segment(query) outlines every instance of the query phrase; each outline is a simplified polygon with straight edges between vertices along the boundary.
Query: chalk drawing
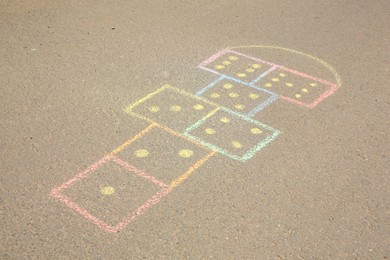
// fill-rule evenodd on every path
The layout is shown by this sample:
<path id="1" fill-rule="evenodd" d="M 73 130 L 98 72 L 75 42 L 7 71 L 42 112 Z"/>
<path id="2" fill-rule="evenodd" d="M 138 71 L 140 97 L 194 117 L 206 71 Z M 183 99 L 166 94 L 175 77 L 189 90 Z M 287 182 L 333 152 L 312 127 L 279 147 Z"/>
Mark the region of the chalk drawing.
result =
<path id="1" fill-rule="evenodd" d="M 278 96 L 270 91 L 257 87 L 252 84 L 248 84 L 244 82 L 235 80 L 227 76 L 223 75 L 196 93 L 197 96 L 214 99 L 220 105 L 225 108 L 244 115 L 252 116 L 270 104 L 278 98 Z M 218 93 L 218 96 L 214 95 Z"/>
<path id="2" fill-rule="evenodd" d="M 192 140 L 187 139 L 184 140 L 198 146 L 205 150 L 205 155 L 203 156 L 192 165 L 189 166 L 187 170 L 176 178 L 172 180 L 170 184 L 166 184 L 162 181 L 130 164 L 118 157 L 122 151 L 128 148 L 136 141 L 151 132 L 152 129 L 157 129 L 160 131 L 165 131 L 171 135 L 182 139 L 186 137 L 172 130 L 156 124 L 151 124 L 137 135 L 124 143 L 85 170 L 66 182 L 60 186 L 52 189 L 50 195 L 78 213 L 85 218 L 102 229 L 108 232 L 118 232 L 135 219 L 147 211 L 152 206 L 158 203 L 176 187 L 187 179 L 197 169 L 206 161 L 216 153 L 216 151 L 210 150 L 197 143 Z M 111 162 L 116 164 L 125 169 L 129 172 L 129 176 L 134 175 L 142 178 L 150 183 L 159 187 L 161 189 L 155 194 L 154 194 L 147 200 L 136 208 L 133 212 L 129 212 L 126 217 L 124 215 L 121 221 L 115 225 L 108 224 L 97 216 L 92 215 L 88 209 L 84 208 L 64 194 L 64 191 L 81 180 L 86 178 L 104 165 Z M 188 158 L 193 156 L 193 151 L 186 149 L 180 150 L 180 153 L 183 158 Z M 112 187 L 105 187 L 100 190 L 105 195 L 112 195 L 116 190 Z"/>
<path id="3" fill-rule="evenodd" d="M 277 96 L 268 91 L 257 88 L 249 84 L 243 86 L 240 82 L 228 80 L 224 75 L 217 80 L 213 82 L 205 88 L 196 93 L 196 96 L 168 85 L 166 85 L 127 107 L 124 112 L 152 123 L 160 124 L 174 129 L 178 131 L 182 131 L 185 136 L 221 153 L 233 159 L 241 161 L 245 161 L 250 158 L 257 152 L 275 139 L 281 132 L 255 120 L 249 118 L 244 114 L 253 115 L 277 98 Z M 248 122 L 266 129 L 271 133 L 254 140 L 254 144 L 249 144 L 245 154 L 239 155 L 234 152 L 229 152 L 229 149 L 224 149 L 190 133 L 192 131 L 210 118 L 221 109 L 231 114 L 228 116 L 235 118 L 234 123 L 230 124 L 234 127 L 240 127 L 244 122 Z M 180 114 L 176 109 L 172 113 L 172 104 L 164 104 L 163 100 L 172 100 L 176 103 L 187 99 L 186 105 L 180 106 Z M 223 98 L 225 99 L 224 106 L 212 102 L 205 98 L 199 96 L 200 94 L 204 95 L 210 92 L 209 98 L 220 102 Z M 158 115 L 154 112 L 151 112 L 149 108 L 158 106 L 156 104 L 160 107 Z M 223 141 L 225 135 L 220 133 L 217 142 Z M 217 130 L 212 129 L 206 129 L 206 133 L 210 133 Z M 194 110 L 199 110 L 201 113 L 196 114 Z M 235 58 L 238 56 L 230 56 L 230 59 Z M 174 116 L 177 120 L 171 120 Z M 236 88 L 239 93 L 234 92 Z M 160 100 L 156 97 L 162 96 Z M 227 108 L 230 104 L 232 108 Z M 179 107 L 177 104 L 173 106 Z"/>
<path id="4" fill-rule="evenodd" d="M 228 47 L 227 49 L 231 50 L 238 49 L 270 49 L 280 51 L 284 51 L 292 53 L 306 57 L 322 65 L 323 66 L 332 73 L 335 79 L 337 87 L 341 87 L 342 86 L 342 82 L 341 77 L 334 67 L 328 63 L 319 58 L 309 54 L 299 51 L 283 47 L 278 46 L 258 45 L 245 45 L 247 46 L 242 46 Z"/>
<path id="5" fill-rule="evenodd" d="M 115 188 L 111 186 L 106 186 L 102 188 L 100 189 L 102 190 L 100 190 L 102 194 L 107 195 L 111 195 L 115 193 Z"/>
<path id="6" fill-rule="evenodd" d="M 275 139 L 280 133 L 280 131 L 246 116 L 233 112 L 230 110 L 222 108 L 222 109 L 213 114 L 208 115 L 185 130 L 184 135 L 230 158 L 244 162 L 251 158 L 259 151 Z M 235 129 L 239 129 L 239 131 L 234 131 Z"/>
<path id="7" fill-rule="evenodd" d="M 309 108 L 313 108 L 326 98 L 334 93 L 341 84 L 341 80 L 334 68 L 325 62 L 313 56 L 299 52 L 284 48 L 274 48 L 288 51 L 308 57 L 323 65 L 334 74 L 337 84 L 301 72 L 257 58 L 229 49 L 221 50 L 197 66 L 200 68 L 219 75 L 223 75 L 223 77 L 233 79 L 245 85 L 255 86 L 262 90 L 267 90 L 275 96 L 279 96 L 281 99 Z M 219 66 L 214 64 L 219 64 L 228 58 L 225 57 L 237 57 L 237 60 L 244 58 L 258 63 L 248 65 L 251 72 L 254 65 L 267 68 L 261 71 L 260 76 L 250 81 L 244 80 L 239 73 L 235 73 Z M 260 109 L 254 110 L 247 115 L 252 116 L 266 106 L 262 106 Z M 318 85 L 316 88 L 306 88 L 306 86 L 312 86 L 314 83 Z M 265 48 L 271 48 L 271 46 L 265 46 Z M 253 46 L 243 46 L 243 48 Z M 239 67 L 239 72 L 243 69 Z"/>
<path id="8" fill-rule="evenodd" d="M 201 63 L 198 67 L 204 70 L 218 75 L 217 79 L 193 94 L 173 87 L 167 84 L 130 105 L 123 110 L 128 114 L 146 121 L 151 124 L 80 173 L 58 187 L 52 189 L 49 194 L 106 232 L 115 233 L 121 230 L 156 204 L 187 179 L 211 157 L 219 153 L 229 158 L 243 162 L 248 160 L 278 137 L 282 132 L 252 118 L 273 102 L 286 101 L 308 108 L 313 108 L 336 91 L 342 84 L 341 77 L 331 65 L 314 56 L 286 48 L 273 46 L 252 45 L 227 48 L 216 53 Z M 65 195 L 70 189 L 77 193 L 78 183 L 89 183 L 93 181 L 92 176 L 100 176 L 97 172 L 105 165 L 115 165 L 127 173 L 124 178 L 137 178 L 157 190 L 147 194 L 148 198 L 135 205 L 124 205 L 126 212 L 115 224 L 109 223 L 87 206 L 82 206 L 84 202 Z M 289 52 L 307 57 L 331 71 L 335 78 L 335 83 L 322 79 L 267 61 L 241 53 L 234 49 L 261 48 Z M 120 192 L 113 183 L 103 183 L 99 189 L 100 195 L 107 201 L 115 198 L 121 200 Z M 144 189 L 130 186 L 136 193 L 142 193 Z M 149 146 L 156 140 L 163 141 L 157 146 Z M 170 166 L 174 160 L 175 167 Z"/>
<path id="9" fill-rule="evenodd" d="M 201 63 L 198 67 L 219 75 L 223 75 L 229 78 L 235 78 L 244 83 L 248 83 L 252 82 L 256 80 L 263 74 L 272 68 L 273 64 L 257 59 L 241 53 L 230 50 L 225 49 L 213 55 L 205 61 Z M 230 63 L 226 64 L 227 60 Z"/>
<path id="10" fill-rule="evenodd" d="M 194 95 L 166 84 L 162 87 L 134 103 L 125 108 L 126 113 L 151 123 L 155 122 L 161 125 L 163 125 L 180 132 L 208 114 L 213 113 L 220 108 L 220 106 L 206 99 Z M 171 103 L 169 104 L 165 104 L 168 99 Z"/>
<path id="11" fill-rule="evenodd" d="M 337 89 L 337 85 L 311 76 L 288 69 L 278 68 L 267 75 L 263 77 L 261 81 L 257 83 L 260 87 L 269 89 L 270 91 L 274 91 L 278 93 L 280 98 L 285 100 L 305 107 L 312 108 L 314 107 L 327 97 L 334 93 Z"/>
<path id="12" fill-rule="evenodd" d="M 166 183 L 170 183 L 180 175 L 189 169 L 194 170 L 193 164 L 197 164 L 198 161 L 207 156 L 213 151 L 200 143 L 188 138 L 184 135 L 169 128 L 155 123 L 149 129 L 147 133 L 130 142 L 120 150 L 117 150 L 116 156 L 120 157 L 123 160 L 130 161 L 135 167 L 140 168 L 147 172 L 151 175 L 155 176 Z M 147 160 L 144 158 L 137 158 L 133 152 L 138 152 L 139 148 L 144 148 L 148 147 L 149 154 Z M 157 147 L 152 145 L 157 140 L 162 140 Z M 178 161 L 173 168 L 172 163 L 173 160 Z"/>

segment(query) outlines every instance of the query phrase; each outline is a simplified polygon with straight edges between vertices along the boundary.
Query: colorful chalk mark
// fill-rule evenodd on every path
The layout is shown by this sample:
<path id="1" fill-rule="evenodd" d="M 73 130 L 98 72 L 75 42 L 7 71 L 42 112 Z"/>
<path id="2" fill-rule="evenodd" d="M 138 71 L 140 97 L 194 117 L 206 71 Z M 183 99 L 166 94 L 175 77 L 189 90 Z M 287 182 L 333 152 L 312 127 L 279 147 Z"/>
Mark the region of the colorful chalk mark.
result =
<path id="1" fill-rule="evenodd" d="M 158 202 L 171 191 L 171 188 L 167 185 L 139 170 L 114 156 L 105 156 L 82 172 L 60 186 L 51 191 L 50 195 L 78 213 L 85 218 L 105 231 L 113 233 L 119 231 L 138 216 L 143 214 L 150 207 Z M 130 212 L 127 215 L 119 216 L 122 220 L 115 224 L 108 224 L 107 220 L 102 220 L 104 207 L 99 210 L 93 209 L 94 213 L 92 214 L 90 209 L 81 205 L 87 197 L 81 196 L 79 202 L 72 199 L 69 195 L 65 195 L 64 193 L 68 189 L 84 180 L 91 180 L 90 176 L 107 163 L 114 163 L 127 170 L 129 179 L 134 175 L 142 178 L 146 181 L 149 181 L 152 185 L 156 185 L 159 187 L 159 191 L 134 210 Z M 99 216 L 95 216 L 96 212 L 100 212 Z M 80 193 L 84 190 L 80 189 Z"/>
<path id="2" fill-rule="evenodd" d="M 305 107 L 312 108 L 331 94 L 334 93 L 337 87 L 335 84 L 316 78 L 310 76 L 305 74 L 290 70 L 278 68 L 263 77 L 261 81 L 256 83 L 259 87 L 265 88 L 271 91 L 278 93 L 282 99 Z"/>
<path id="3" fill-rule="evenodd" d="M 278 51 L 283 51 L 291 53 L 298 55 L 303 56 L 310 59 L 315 62 L 320 64 L 332 73 L 334 77 L 337 87 L 341 87 L 342 86 L 342 82 L 341 77 L 334 67 L 328 63 L 321 59 L 312 55 L 299 51 L 283 47 L 278 46 L 260 45 L 245 45 L 247 46 L 242 46 L 228 47 L 227 49 L 231 50 L 240 49 L 268 49 Z"/>
<path id="4" fill-rule="evenodd" d="M 215 113 L 205 117 L 186 129 L 184 135 L 230 158 L 244 162 L 251 158 L 259 151 L 275 139 L 281 132 L 269 126 L 245 116 L 226 109 L 221 109 Z M 217 129 L 216 133 L 210 134 L 210 129 Z"/>
<path id="5" fill-rule="evenodd" d="M 221 76 L 216 80 L 211 83 L 196 93 L 197 96 L 201 96 L 205 98 L 213 98 L 217 93 L 219 98 L 217 103 L 226 108 L 244 115 L 250 116 L 254 115 L 276 100 L 278 96 L 270 91 L 255 86 L 244 82 L 239 82 L 231 79 L 224 76 Z"/>
<path id="6" fill-rule="evenodd" d="M 258 79 L 262 74 L 271 69 L 272 65 L 266 62 L 260 61 L 252 57 L 233 51 L 224 50 L 214 55 L 200 65 L 204 69 L 219 75 L 223 75 L 228 78 L 239 78 L 239 80 L 245 83 L 249 83 L 254 81 Z"/>
<path id="7" fill-rule="evenodd" d="M 152 124 L 154 125 L 141 135 L 129 142 L 119 151 L 118 149 L 114 155 L 125 161 L 129 162 L 135 167 L 147 172 L 165 183 L 170 183 L 189 169 L 200 160 L 211 152 L 214 152 L 205 146 L 191 139 L 189 139 L 182 134 L 171 129 L 157 124 Z M 134 152 L 143 149 L 148 150 L 148 155 L 147 159 L 134 156 Z M 173 168 L 172 166 L 173 161 L 175 166 Z"/>
<path id="8" fill-rule="evenodd" d="M 152 206 L 156 204 L 176 187 L 188 178 L 197 169 L 206 161 L 216 153 L 215 151 L 206 149 L 202 145 L 187 139 L 179 133 L 156 124 L 151 125 L 104 157 L 77 175 L 60 186 L 52 190 L 50 195 L 77 212 L 85 218 L 106 231 L 111 233 L 118 232 L 135 219 L 147 211 Z M 137 141 L 154 130 L 164 132 L 176 138 L 184 139 L 186 143 L 198 147 L 203 150 L 203 154 L 197 156 L 194 163 L 189 163 L 188 158 L 196 157 L 193 150 L 183 149 L 179 151 L 180 156 L 186 159 L 187 169 L 181 174 L 179 174 L 168 184 L 147 173 L 122 159 L 122 152 L 136 144 Z M 149 183 L 153 186 L 157 187 L 157 191 L 133 209 L 122 216 L 112 216 L 116 219 L 120 219 L 116 224 L 107 223 L 107 217 L 103 212 L 108 208 L 113 208 L 113 214 L 123 211 L 135 205 L 130 205 L 128 196 L 117 197 L 114 206 L 110 207 L 111 204 L 106 204 L 106 207 L 100 205 L 103 201 L 93 201 L 96 203 L 89 203 L 93 210 L 89 209 L 85 199 L 92 200 L 87 196 L 92 192 L 86 191 L 83 195 L 79 196 L 79 203 L 70 197 L 72 195 L 65 195 L 66 191 L 78 185 L 74 192 L 76 193 L 83 193 L 86 183 L 93 181 L 93 176 L 100 168 L 110 163 L 113 163 L 127 171 L 127 175 L 122 174 L 122 179 L 118 184 L 125 189 L 130 190 L 134 193 L 139 193 L 145 191 L 145 186 L 142 189 L 122 184 L 127 183 L 127 179 L 137 177 Z M 115 190 L 112 186 L 106 186 L 100 189 L 100 193 L 113 198 Z M 96 181 L 106 178 L 107 174 L 106 172 L 98 177 Z M 119 178 L 117 170 L 113 178 Z"/>
<path id="9" fill-rule="evenodd" d="M 219 106 L 203 98 L 191 94 L 168 85 L 164 85 L 163 87 L 149 94 L 143 98 L 127 107 L 124 111 L 129 114 L 152 123 L 157 122 L 157 123 L 178 131 L 182 131 L 200 119 L 209 114 L 214 112 L 219 109 Z M 166 99 L 175 103 L 170 104 L 166 104 Z"/>
<path id="10" fill-rule="evenodd" d="M 298 52 L 293 52 L 299 54 L 304 55 L 320 63 L 334 73 L 337 84 L 292 69 L 266 61 L 229 49 L 225 49 L 213 55 L 208 59 L 200 64 L 198 67 L 205 70 L 222 76 L 222 78 L 228 78 L 236 81 L 244 85 L 248 85 L 262 90 L 279 97 L 284 100 L 309 108 L 313 108 L 326 98 L 335 92 L 341 84 L 340 77 L 330 65 L 315 57 Z M 224 70 L 212 69 L 213 64 L 218 63 L 226 58 L 224 57 L 232 55 L 259 62 L 257 64 L 266 68 L 260 75 L 251 81 L 243 80 L 241 76 L 230 72 L 228 73 Z M 310 91 L 304 86 L 312 84 L 320 85 L 314 90 Z M 264 106 L 259 109 L 253 111 L 246 115 L 253 116 L 266 106 Z M 206 86 L 204 89 L 200 90 L 200 94 L 212 86 Z M 291 50 L 282 48 L 282 50 Z M 275 97 L 271 102 L 276 99 Z"/>
<path id="11" fill-rule="evenodd" d="M 129 106 L 125 109 L 126 113 L 151 123 L 150 125 L 79 174 L 51 191 L 50 195 L 78 213 L 91 222 L 107 232 L 114 233 L 119 231 L 165 197 L 176 187 L 184 182 L 199 167 L 218 152 L 230 158 L 245 162 L 275 139 L 282 132 L 251 118 L 254 115 L 279 98 L 311 109 L 336 91 L 341 85 L 341 77 L 331 65 L 311 55 L 281 47 L 253 45 L 234 47 L 220 51 L 201 63 L 198 67 L 221 76 L 200 90 L 194 95 L 179 89 L 166 85 Z M 297 71 L 232 50 L 241 48 L 262 48 L 286 51 L 307 57 L 321 64 L 331 71 L 335 77 L 336 83 L 329 82 Z M 156 140 L 164 140 L 158 145 L 154 145 Z M 108 171 L 102 171 L 103 167 L 108 167 Z M 173 102 L 168 105 L 165 101 Z"/>
<path id="12" fill-rule="evenodd" d="M 102 188 L 100 189 L 102 190 L 100 190 L 102 194 L 107 195 L 111 195 L 115 192 L 115 188 L 114 188 L 110 186 L 106 186 Z"/>

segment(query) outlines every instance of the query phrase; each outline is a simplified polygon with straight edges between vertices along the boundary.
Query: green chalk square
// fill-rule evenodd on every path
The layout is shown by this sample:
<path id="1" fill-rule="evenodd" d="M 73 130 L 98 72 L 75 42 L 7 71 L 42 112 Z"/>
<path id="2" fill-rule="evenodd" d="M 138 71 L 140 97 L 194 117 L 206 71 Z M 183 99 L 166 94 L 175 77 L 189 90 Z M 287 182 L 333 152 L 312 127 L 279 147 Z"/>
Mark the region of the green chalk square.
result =
<path id="1" fill-rule="evenodd" d="M 253 119 L 233 112 L 226 109 L 221 109 L 215 113 L 199 121 L 185 130 L 184 135 L 214 150 L 216 150 L 222 154 L 236 160 L 244 162 L 254 156 L 259 151 L 275 139 L 280 133 L 280 131 Z"/>

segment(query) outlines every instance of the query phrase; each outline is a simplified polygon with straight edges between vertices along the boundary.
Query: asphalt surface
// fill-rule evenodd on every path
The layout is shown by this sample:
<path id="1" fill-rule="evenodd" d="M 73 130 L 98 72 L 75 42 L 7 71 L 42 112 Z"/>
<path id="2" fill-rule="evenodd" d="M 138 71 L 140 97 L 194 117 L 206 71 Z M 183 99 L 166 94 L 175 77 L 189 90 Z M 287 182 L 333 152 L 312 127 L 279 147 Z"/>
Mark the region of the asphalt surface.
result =
<path id="1" fill-rule="evenodd" d="M 0 87 L 1 94 L 0 165 L 1 259 L 138 258 L 197 259 L 206 258 L 229 259 L 247 258 L 262 259 L 390 259 L 390 147 L 389 143 L 390 111 L 389 71 L 390 2 L 386 0 L 366 1 L 105 1 L 15 1 L 1 0 L 0 5 Z"/>

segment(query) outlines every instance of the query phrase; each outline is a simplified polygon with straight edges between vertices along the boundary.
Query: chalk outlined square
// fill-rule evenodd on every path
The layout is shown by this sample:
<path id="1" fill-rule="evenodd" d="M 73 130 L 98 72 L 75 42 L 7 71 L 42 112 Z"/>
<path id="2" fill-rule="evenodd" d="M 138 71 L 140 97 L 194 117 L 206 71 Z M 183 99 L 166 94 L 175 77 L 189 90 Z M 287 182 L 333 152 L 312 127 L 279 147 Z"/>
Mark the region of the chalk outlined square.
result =
<path id="1" fill-rule="evenodd" d="M 244 162 L 252 157 L 263 148 L 273 141 L 282 132 L 253 119 L 223 108 L 222 109 L 204 118 L 185 130 L 184 135 L 224 155 L 236 160 Z"/>
<path id="2" fill-rule="evenodd" d="M 153 177 L 141 171 L 129 164 L 114 156 L 105 156 L 82 172 L 63 184 L 59 187 L 52 190 L 50 194 L 53 197 L 63 203 L 70 208 L 74 210 L 85 218 L 105 231 L 111 233 L 119 231 L 132 221 L 138 216 L 142 215 L 145 211 L 153 205 L 156 204 L 172 190 L 169 186 Z M 129 178 L 136 176 L 142 178 L 149 183 L 158 187 L 159 191 L 154 194 L 134 210 L 123 216 L 122 220 L 115 225 L 109 224 L 101 219 L 101 217 L 91 214 L 90 210 L 80 205 L 81 202 L 74 201 L 63 193 L 67 189 L 92 175 L 97 169 L 109 163 L 114 163 L 127 170 L 129 174 Z"/>
<path id="3" fill-rule="evenodd" d="M 287 68 L 279 66 L 265 75 L 254 85 L 260 88 L 266 89 L 278 94 L 281 99 L 309 108 L 313 108 L 314 107 L 323 100 L 332 94 L 337 90 L 337 85 L 333 83 Z"/>
<path id="4" fill-rule="evenodd" d="M 232 50 L 224 49 L 213 55 L 199 65 L 198 68 L 226 77 L 246 85 L 250 85 L 263 90 L 269 91 L 281 99 L 310 109 L 316 106 L 325 99 L 334 93 L 335 93 L 338 88 L 337 84 L 331 82 L 311 75 L 306 74 L 290 68 L 241 53 Z M 252 81 L 241 78 L 236 75 L 227 74 L 222 71 L 225 69 L 216 69 L 214 63 L 219 61 L 222 56 L 233 55 L 240 57 L 245 57 L 261 64 L 267 65 L 269 69 L 265 71 Z M 284 82 L 286 88 L 269 87 L 270 84 L 274 86 L 278 84 L 277 80 L 286 79 L 287 74 L 294 78 L 306 83 L 295 85 L 301 88 L 290 94 L 291 87 L 294 87 L 294 82 L 288 81 Z M 312 94 L 313 90 L 316 94 Z M 311 92 L 311 96 L 307 94 Z M 285 75 L 285 76 L 280 76 L 280 74 Z"/>
<path id="5" fill-rule="evenodd" d="M 156 123 L 170 128 L 179 132 L 181 132 L 194 123 L 210 113 L 212 113 L 219 109 L 219 105 L 213 103 L 203 98 L 199 97 L 178 89 L 167 84 L 124 109 L 127 114 L 128 114 L 147 121 L 151 123 Z"/>
<path id="6" fill-rule="evenodd" d="M 219 75 L 224 75 L 225 77 L 235 79 L 243 83 L 248 83 L 246 84 L 257 82 L 262 76 L 266 74 L 273 69 L 274 64 L 263 61 L 242 53 L 226 49 L 225 49 L 218 52 L 206 60 L 197 67 Z"/>
<path id="7" fill-rule="evenodd" d="M 123 160 L 131 162 L 131 164 L 145 172 L 147 172 L 165 183 L 171 183 L 185 172 L 186 172 L 204 158 L 209 156 L 213 151 L 213 150 L 193 140 L 186 137 L 180 133 L 166 127 L 156 124 L 141 136 L 139 136 L 136 140 L 132 140 L 131 145 L 129 145 L 116 152 L 116 156 Z"/>
<path id="8" fill-rule="evenodd" d="M 181 138 L 185 138 L 190 142 L 196 143 L 195 142 L 172 130 L 156 124 L 152 124 L 118 147 L 109 154 L 90 166 L 84 171 L 78 174 L 58 187 L 52 189 L 50 195 L 81 215 L 82 216 L 105 231 L 111 233 L 117 232 L 124 228 L 135 219 L 143 214 L 154 205 L 158 203 L 176 187 L 186 180 L 197 169 L 206 161 L 217 152 L 213 150 L 208 150 L 208 153 L 192 165 L 183 173 L 173 180 L 168 184 L 165 183 L 153 176 L 123 160 L 118 155 L 119 153 L 154 128 L 158 128 L 164 131 L 166 131 Z M 82 206 L 83 202 L 78 202 L 73 200 L 63 193 L 81 181 L 88 181 L 88 177 L 92 176 L 95 173 L 101 168 L 109 163 L 113 163 L 128 172 L 130 178 L 135 177 L 140 178 L 151 185 L 157 188 L 157 192 L 147 199 L 141 204 L 136 206 L 134 210 L 130 211 L 116 224 L 106 223 L 108 222 L 101 219 L 103 218 L 93 214 L 84 206 Z M 104 189 L 101 193 L 109 193 L 113 192 L 113 187 L 107 186 L 109 187 L 101 187 Z M 203 145 L 197 144 L 198 145 L 203 147 Z"/>
<path id="9" fill-rule="evenodd" d="M 222 76 L 197 92 L 195 95 L 210 99 L 222 106 L 233 111 L 250 117 L 253 116 L 277 99 L 277 95 L 264 89 L 258 88 L 249 84 L 244 84 L 241 82 Z"/>

